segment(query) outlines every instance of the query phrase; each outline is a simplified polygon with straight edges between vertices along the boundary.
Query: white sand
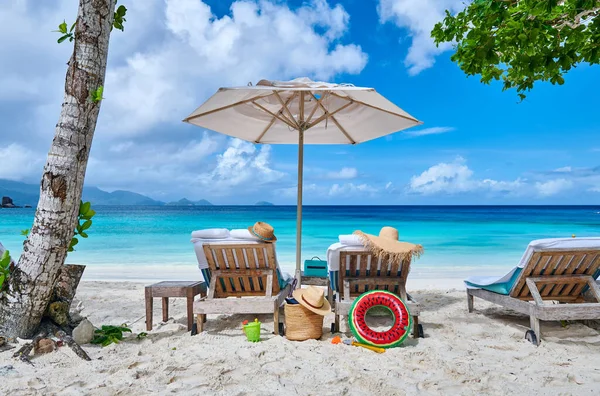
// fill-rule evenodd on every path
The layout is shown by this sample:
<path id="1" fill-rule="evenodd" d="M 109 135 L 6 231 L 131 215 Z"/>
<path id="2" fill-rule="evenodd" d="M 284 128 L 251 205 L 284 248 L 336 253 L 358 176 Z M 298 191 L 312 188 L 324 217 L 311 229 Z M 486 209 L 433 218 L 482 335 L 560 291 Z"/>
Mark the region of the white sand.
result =
<path id="1" fill-rule="evenodd" d="M 388 350 L 383 354 L 345 345 L 332 345 L 330 332 L 326 331 L 322 341 L 291 342 L 282 337 L 271 335 L 272 322 L 269 316 L 258 316 L 263 323 L 263 340 L 255 344 L 247 342 L 239 323 L 254 316 L 210 316 L 204 333 L 191 337 L 185 326 L 185 302 L 181 299 L 171 299 L 171 320 L 161 325 L 160 300 L 155 300 L 154 329 L 146 339 L 139 341 L 132 337 L 121 343 L 103 348 L 90 345 L 85 346 L 93 361 L 84 363 L 65 346 L 53 353 L 33 358 L 34 367 L 12 358 L 10 352 L 0 353 L 0 394 L 21 395 L 158 395 L 169 394 L 194 395 L 202 394 L 245 395 L 371 395 L 455 394 L 476 395 L 512 394 L 587 395 L 600 393 L 600 332 L 579 323 L 571 323 L 565 329 L 558 323 L 542 323 L 543 342 L 537 348 L 523 339 L 528 323 L 528 318 L 476 299 L 476 313 L 467 314 L 465 291 L 410 290 L 423 305 L 422 322 L 427 338 L 406 341 L 402 347 Z M 80 285 L 78 296 L 86 307 L 83 313 L 96 325 L 130 323 L 135 333 L 145 330 L 143 284 L 85 282 Z M 326 318 L 325 327 L 329 327 L 332 318 Z"/>

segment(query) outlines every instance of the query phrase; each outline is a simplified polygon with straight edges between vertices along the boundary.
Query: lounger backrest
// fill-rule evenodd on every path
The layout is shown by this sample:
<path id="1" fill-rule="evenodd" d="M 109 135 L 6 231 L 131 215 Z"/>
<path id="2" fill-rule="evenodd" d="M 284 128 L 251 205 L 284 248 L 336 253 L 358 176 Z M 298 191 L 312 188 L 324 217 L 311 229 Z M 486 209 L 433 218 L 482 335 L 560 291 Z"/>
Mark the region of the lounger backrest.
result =
<path id="1" fill-rule="evenodd" d="M 257 244 L 204 244 L 203 247 L 211 273 L 212 281 L 215 285 L 215 297 L 266 296 L 277 295 L 280 290 L 277 272 L 277 267 L 273 245 L 269 243 L 259 243 Z M 266 290 L 268 276 L 272 276 L 272 292 Z"/>
<path id="2" fill-rule="evenodd" d="M 368 251 L 341 251 L 340 256 L 339 284 L 340 289 L 344 288 L 344 281 L 348 281 L 350 288 L 350 296 L 354 297 L 370 290 L 387 290 L 399 295 L 401 298 L 406 299 L 406 281 L 410 267 L 410 259 L 390 262 L 379 259 Z"/>
<path id="3" fill-rule="evenodd" d="M 534 251 L 511 290 L 510 296 L 523 300 L 534 300 L 526 283 L 526 278 L 544 278 L 551 282 L 536 284 L 543 299 L 565 302 L 572 302 L 581 299 L 581 295 L 586 285 L 580 278 L 571 275 L 583 275 L 596 276 L 600 266 L 600 249 L 566 249 Z"/>

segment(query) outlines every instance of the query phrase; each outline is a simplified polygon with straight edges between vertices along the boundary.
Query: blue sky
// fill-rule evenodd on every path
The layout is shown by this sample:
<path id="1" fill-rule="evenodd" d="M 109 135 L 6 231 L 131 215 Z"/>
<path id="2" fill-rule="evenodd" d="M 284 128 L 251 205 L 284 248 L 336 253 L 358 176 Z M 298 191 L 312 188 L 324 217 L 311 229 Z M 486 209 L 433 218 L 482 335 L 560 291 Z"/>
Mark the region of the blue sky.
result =
<path id="1" fill-rule="evenodd" d="M 538 84 L 520 105 L 514 91 L 502 92 L 499 84 L 482 85 L 477 77 L 467 78 L 449 59 L 452 47 L 435 48 L 428 33 L 445 9 L 459 10 L 463 1 L 448 0 L 310 1 L 235 1 L 166 0 L 162 1 L 122 0 L 129 9 L 125 32 L 113 32 L 103 105 L 85 182 L 107 190 L 128 189 L 162 200 L 206 198 L 215 203 L 240 204 L 264 200 L 280 204 L 293 204 L 296 197 L 296 146 L 256 146 L 184 124 L 180 121 L 219 87 L 255 83 L 261 79 L 288 79 L 305 76 L 317 79 L 372 87 L 423 122 L 424 126 L 356 146 L 307 146 L 305 152 L 305 204 L 598 204 L 600 196 L 600 133 L 599 105 L 600 67 L 581 66 L 567 74 L 565 86 Z M 75 1 L 57 0 L 52 8 L 33 0 L 17 0 L 0 4 L 0 124 L 0 178 L 38 182 L 59 113 L 70 44 L 56 45 L 55 26 L 63 20 L 73 21 L 76 13 Z"/>

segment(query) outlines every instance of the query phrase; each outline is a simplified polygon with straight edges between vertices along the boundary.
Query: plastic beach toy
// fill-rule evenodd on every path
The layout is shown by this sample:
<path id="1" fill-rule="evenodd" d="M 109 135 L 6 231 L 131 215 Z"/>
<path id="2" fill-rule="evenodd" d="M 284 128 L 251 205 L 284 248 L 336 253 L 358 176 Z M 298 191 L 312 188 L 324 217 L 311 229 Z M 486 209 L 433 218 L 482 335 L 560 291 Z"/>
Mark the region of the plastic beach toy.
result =
<path id="1" fill-rule="evenodd" d="M 396 295 L 388 291 L 380 290 L 374 290 L 365 293 L 355 299 L 348 316 L 349 327 L 359 343 L 373 346 L 381 348 L 392 348 L 400 345 L 408 335 L 409 330 L 412 326 L 412 320 L 409 310 L 402 300 Z M 390 311 L 394 318 L 394 324 L 389 330 L 381 332 L 371 329 L 367 324 L 365 319 L 368 311 L 374 307 L 383 307 Z"/>
<path id="2" fill-rule="evenodd" d="M 244 320 L 243 325 L 243 330 L 247 337 L 248 341 L 253 342 L 259 342 L 260 340 L 260 330 L 261 322 L 260 322 L 255 318 L 254 322 L 247 323 L 249 322 Z"/>
<path id="3" fill-rule="evenodd" d="M 344 344 L 363 348 L 368 349 L 377 353 L 384 353 L 386 349 L 382 348 L 373 346 L 356 342 L 352 340 L 348 339 L 343 341 Z"/>

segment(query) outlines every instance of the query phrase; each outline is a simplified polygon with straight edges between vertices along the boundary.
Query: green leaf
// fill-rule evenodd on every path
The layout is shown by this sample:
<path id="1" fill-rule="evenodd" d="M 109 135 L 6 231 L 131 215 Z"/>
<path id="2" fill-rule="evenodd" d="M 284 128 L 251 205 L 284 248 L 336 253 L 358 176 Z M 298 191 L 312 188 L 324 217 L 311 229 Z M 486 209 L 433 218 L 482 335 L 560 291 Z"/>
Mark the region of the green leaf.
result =
<path id="1" fill-rule="evenodd" d="M 86 214 L 90 209 L 91 207 L 91 203 L 89 202 L 81 202 L 79 210 L 79 214 L 82 215 Z"/>
<path id="2" fill-rule="evenodd" d="M 23 236 L 28 236 L 30 231 L 29 229 L 23 229 L 25 230 L 21 230 L 20 234 Z"/>
<path id="3" fill-rule="evenodd" d="M 85 230 L 89 229 L 92 225 L 92 220 L 87 220 L 81 225 L 81 229 L 84 230 Z"/>
<path id="4" fill-rule="evenodd" d="M 99 86 L 95 91 L 91 91 L 90 95 L 93 102 L 99 102 L 104 98 L 102 97 L 103 91 L 103 86 Z"/>
<path id="5" fill-rule="evenodd" d="M 587 63 L 595 65 L 600 63 L 600 19 L 597 15 L 598 0 L 549 0 L 545 1 L 525 0 L 520 1 L 496 0 L 478 0 L 466 3 L 464 10 L 454 14 L 447 10 L 444 19 L 436 23 L 430 34 L 437 46 L 447 43 L 454 45 L 455 53 L 449 58 L 457 64 L 466 75 L 480 75 L 482 83 L 488 83 L 493 79 L 503 80 L 502 90 L 516 88 L 517 94 L 522 101 L 526 91 L 532 90 L 536 82 L 547 81 L 559 85 L 564 84 L 564 74 L 581 63 Z M 581 21 L 576 16 L 587 12 L 594 16 Z"/>
<path id="6" fill-rule="evenodd" d="M 67 26 L 66 21 L 63 21 L 63 23 L 59 24 L 58 29 L 59 32 L 65 34 L 67 34 Z"/>
<path id="7" fill-rule="evenodd" d="M 83 231 L 82 231 L 78 233 L 80 234 L 79 235 L 83 238 L 88 238 L 88 234 Z"/>
<path id="8" fill-rule="evenodd" d="M 68 38 L 70 38 L 69 34 L 67 34 L 63 36 L 58 39 L 57 41 L 59 44 L 63 42 Z"/>
<path id="9" fill-rule="evenodd" d="M 74 29 L 76 25 L 77 21 L 75 21 L 72 25 L 69 31 L 69 32 L 73 32 Z"/>
<path id="10" fill-rule="evenodd" d="M 126 11 L 127 11 L 126 7 L 123 5 L 121 5 L 117 8 L 116 13 L 116 14 L 122 18 L 123 17 L 126 15 Z"/>

